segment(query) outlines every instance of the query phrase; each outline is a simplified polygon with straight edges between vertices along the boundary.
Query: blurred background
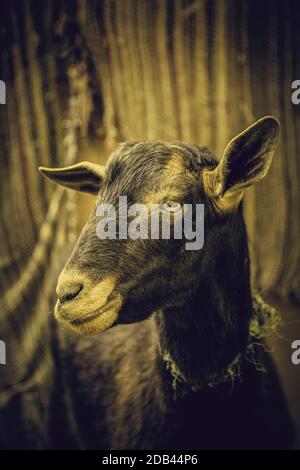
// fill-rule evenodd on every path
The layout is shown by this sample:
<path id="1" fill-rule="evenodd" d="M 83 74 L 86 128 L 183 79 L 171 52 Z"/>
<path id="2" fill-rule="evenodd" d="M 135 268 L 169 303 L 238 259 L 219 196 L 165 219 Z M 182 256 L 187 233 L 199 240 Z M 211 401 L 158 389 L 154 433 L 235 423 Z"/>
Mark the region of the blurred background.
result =
<path id="1" fill-rule="evenodd" d="M 291 364 L 291 341 L 300 338 L 300 107 L 291 103 L 292 81 L 300 78 L 300 9 L 298 0 L 80 0 L 66 1 L 2 0 L 0 8 L 0 79 L 6 82 L 6 105 L 0 105 L 0 337 L 7 345 L 7 366 L 0 366 L 0 407 L 4 413 L 22 414 L 24 418 L 17 433 L 25 426 L 29 434 L 43 443 L 47 421 L 49 389 L 53 376 L 49 314 L 53 309 L 56 279 L 92 207 L 93 199 L 56 188 L 39 175 L 37 166 L 64 166 L 83 159 L 104 163 L 118 142 L 129 140 L 176 139 L 207 146 L 220 158 L 228 140 L 263 115 L 274 114 L 281 122 L 281 139 L 269 176 L 248 193 L 244 202 L 251 254 L 253 287 L 281 311 L 285 325 L 280 332 L 280 338 L 270 340 L 300 441 L 300 368 Z"/>

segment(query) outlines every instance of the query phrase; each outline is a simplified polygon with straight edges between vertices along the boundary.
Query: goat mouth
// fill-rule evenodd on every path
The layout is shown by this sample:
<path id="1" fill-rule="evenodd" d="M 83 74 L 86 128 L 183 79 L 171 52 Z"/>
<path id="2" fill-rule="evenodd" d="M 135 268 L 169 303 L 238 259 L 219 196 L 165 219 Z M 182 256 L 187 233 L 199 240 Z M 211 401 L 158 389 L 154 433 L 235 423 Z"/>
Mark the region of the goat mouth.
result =
<path id="1" fill-rule="evenodd" d="M 114 297 L 114 298 L 105 304 L 101 307 L 91 312 L 86 316 L 84 318 L 72 320 L 69 322 L 71 326 L 78 327 L 85 326 L 93 322 L 98 319 L 102 319 L 103 322 L 110 319 L 110 318 L 120 304 L 120 299 L 119 301 L 118 297 Z"/>

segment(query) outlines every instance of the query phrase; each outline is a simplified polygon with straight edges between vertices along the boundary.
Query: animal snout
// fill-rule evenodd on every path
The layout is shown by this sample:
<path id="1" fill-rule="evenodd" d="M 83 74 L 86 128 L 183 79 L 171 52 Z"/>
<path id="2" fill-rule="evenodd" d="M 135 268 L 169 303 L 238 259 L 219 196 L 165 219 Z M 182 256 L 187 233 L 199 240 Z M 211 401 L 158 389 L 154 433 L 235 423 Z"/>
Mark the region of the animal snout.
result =
<path id="1" fill-rule="evenodd" d="M 98 282 L 84 274 L 68 267 L 63 270 L 59 277 L 56 292 L 57 292 L 58 300 L 55 306 L 54 313 L 56 318 L 61 321 L 68 322 L 80 321 L 81 323 L 87 321 L 88 318 L 96 315 L 101 312 L 110 301 L 114 294 L 115 286 L 115 280 L 112 276 L 108 276 Z M 121 299 L 120 294 L 113 306 L 113 308 L 120 307 Z M 112 311 L 112 305 L 105 313 L 103 322 L 108 315 L 107 311 Z"/>
<path id="2" fill-rule="evenodd" d="M 60 276 L 58 282 L 56 291 L 60 304 L 63 304 L 75 300 L 79 294 L 84 288 L 84 280 L 76 276 L 75 279 L 72 274 L 65 273 L 63 272 Z"/>

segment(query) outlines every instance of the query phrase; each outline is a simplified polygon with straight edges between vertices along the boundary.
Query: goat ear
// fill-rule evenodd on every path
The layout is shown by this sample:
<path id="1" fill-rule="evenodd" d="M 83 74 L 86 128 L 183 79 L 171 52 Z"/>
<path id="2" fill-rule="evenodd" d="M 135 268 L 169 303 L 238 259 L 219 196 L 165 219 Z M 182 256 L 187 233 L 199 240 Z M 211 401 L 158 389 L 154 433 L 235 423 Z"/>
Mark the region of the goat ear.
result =
<path id="1" fill-rule="evenodd" d="M 225 150 L 222 158 L 217 167 L 213 170 L 204 170 L 204 183 L 207 193 L 211 198 L 214 205 L 220 213 L 227 213 L 237 208 L 243 196 L 245 189 L 258 182 L 265 177 L 269 170 L 276 147 L 280 131 L 280 126 L 278 120 L 271 116 L 267 116 L 260 119 L 230 141 Z"/>
<path id="2" fill-rule="evenodd" d="M 51 168 L 39 167 L 39 171 L 45 176 L 56 183 L 64 186 L 70 189 L 93 194 L 97 194 L 104 176 L 105 170 L 104 166 L 88 162 L 81 162 L 73 165 L 61 168 Z"/>

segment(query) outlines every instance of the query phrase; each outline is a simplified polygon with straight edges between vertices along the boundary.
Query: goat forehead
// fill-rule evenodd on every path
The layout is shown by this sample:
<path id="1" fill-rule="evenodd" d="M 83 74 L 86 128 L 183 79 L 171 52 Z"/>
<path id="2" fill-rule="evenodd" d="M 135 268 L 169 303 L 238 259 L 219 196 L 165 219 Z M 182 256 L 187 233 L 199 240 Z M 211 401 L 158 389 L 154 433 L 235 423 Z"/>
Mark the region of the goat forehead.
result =
<path id="1" fill-rule="evenodd" d="M 167 145 L 160 142 L 144 142 L 130 143 L 130 142 L 121 145 L 110 157 L 107 167 L 108 172 L 114 175 L 123 173 L 124 171 L 128 172 L 137 173 L 144 171 L 150 171 L 151 176 L 162 169 L 165 163 L 165 162 L 169 160 L 171 156 L 171 152 Z"/>
<path id="2" fill-rule="evenodd" d="M 171 159 L 174 163 L 174 159 L 178 165 L 181 160 L 183 167 L 191 169 L 198 169 L 202 167 L 214 165 L 218 162 L 207 148 L 192 144 L 188 144 L 178 141 L 162 142 L 164 141 L 146 141 L 142 142 L 128 142 L 120 145 L 114 153 L 109 157 L 108 168 L 109 172 L 118 173 L 123 167 L 132 171 L 144 169 L 148 170 L 152 168 L 158 171 L 166 163 Z"/>
<path id="3" fill-rule="evenodd" d="M 131 196 L 132 194 L 134 200 L 138 197 L 144 199 L 156 193 L 162 193 L 162 188 L 167 197 L 169 189 L 171 195 L 175 195 L 177 188 L 179 195 L 189 190 L 196 176 L 186 167 L 184 158 L 177 153 L 172 153 L 168 147 L 168 151 L 150 154 L 129 155 L 125 158 L 116 158 L 108 165 L 105 184 L 103 189 L 103 193 L 110 196 L 119 194 Z"/>
<path id="4" fill-rule="evenodd" d="M 159 194 L 169 198 L 176 197 L 176 189 L 179 199 L 196 183 L 198 187 L 200 183 L 199 175 L 203 167 L 210 167 L 215 165 L 216 161 L 207 149 L 196 145 L 187 144 L 177 141 L 170 142 L 154 141 L 145 141 L 143 142 L 128 142 L 120 145 L 110 157 L 106 169 L 106 177 L 101 189 L 100 199 L 113 201 L 120 195 L 126 195 L 134 201 L 141 202 L 145 199 L 153 199 L 152 195 Z"/>

